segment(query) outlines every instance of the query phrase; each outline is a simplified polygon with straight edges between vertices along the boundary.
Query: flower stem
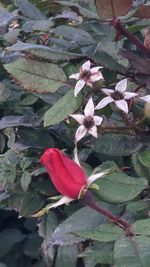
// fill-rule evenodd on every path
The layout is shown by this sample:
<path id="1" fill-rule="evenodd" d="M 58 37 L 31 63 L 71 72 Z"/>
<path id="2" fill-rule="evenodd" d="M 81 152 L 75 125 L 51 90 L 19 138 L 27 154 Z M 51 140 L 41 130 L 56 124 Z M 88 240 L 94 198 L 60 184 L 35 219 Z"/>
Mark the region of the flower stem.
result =
<path id="1" fill-rule="evenodd" d="M 150 58 L 150 49 L 146 48 L 142 42 L 126 29 L 123 27 L 119 19 L 115 19 L 114 21 L 113 19 L 113 24 L 114 28 L 120 32 L 122 34 L 128 38 L 128 40 L 141 50 L 141 52 Z"/>
<path id="2" fill-rule="evenodd" d="M 84 196 L 82 200 L 82 202 L 90 207 L 95 210 L 102 214 L 108 218 L 116 224 L 123 228 L 125 229 L 123 230 L 128 230 L 128 232 L 131 236 L 130 229 L 131 225 L 128 222 L 121 218 L 114 215 L 110 212 L 102 207 L 96 204 L 94 200 L 93 199 L 91 192 L 88 190 Z"/>

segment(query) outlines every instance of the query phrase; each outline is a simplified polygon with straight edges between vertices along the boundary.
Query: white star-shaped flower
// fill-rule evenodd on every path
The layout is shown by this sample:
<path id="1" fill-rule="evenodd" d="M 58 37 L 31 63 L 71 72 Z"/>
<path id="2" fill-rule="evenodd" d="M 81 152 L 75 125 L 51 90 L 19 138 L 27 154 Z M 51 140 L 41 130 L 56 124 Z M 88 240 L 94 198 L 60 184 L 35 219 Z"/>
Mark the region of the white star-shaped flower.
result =
<path id="1" fill-rule="evenodd" d="M 128 105 L 126 100 L 128 100 L 137 96 L 138 96 L 138 93 L 129 92 L 125 92 L 127 87 L 127 79 L 123 79 L 116 84 L 115 89 L 116 90 L 108 89 L 102 89 L 100 90 L 109 96 L 103 98 L 98 104 L 95 108 L 96 109 L 101 109 L 110 103 L 115 103 L 116 107 L 121 110 L 127 114 L 129 110 L 128 109 Z"/>
<path id="2" fill-rule="evenodd" d="M 88 60 L 82 65 L 79 71 L 79 73 L 72 74 L 72 75 L 68 77 L 77 80 L 74 91 L 74 95 L 77 96 L 77 95 L 81 90 L 83 88 L 85 84 L 91 87 L 93 86 L 93 83 L 101 79 L 103 79 L 103 77 L 102 73 L 98 70 L 104 67 L 99 66 L 97 67 L 90 68 L 91 64 L 90 60 Z"/>
<path id="3" fill-rule="evenodd" d="M 98 125 L 101 125 L 103 118 L 102 118 L 98 116 L 94 116 L 94 104 L 92 98 L 90 98 L 87 103 L 84 110 L 84 115 L 80 114 L 76 114 L 70 115 L 71 117 L 77 121 L 80 125 L 76 132 L 75 137 L 75 141 L 77 142 L 84 137 L 86 133 L 88 133 L 97 138 L 98 137 L 97 128 Z"/>

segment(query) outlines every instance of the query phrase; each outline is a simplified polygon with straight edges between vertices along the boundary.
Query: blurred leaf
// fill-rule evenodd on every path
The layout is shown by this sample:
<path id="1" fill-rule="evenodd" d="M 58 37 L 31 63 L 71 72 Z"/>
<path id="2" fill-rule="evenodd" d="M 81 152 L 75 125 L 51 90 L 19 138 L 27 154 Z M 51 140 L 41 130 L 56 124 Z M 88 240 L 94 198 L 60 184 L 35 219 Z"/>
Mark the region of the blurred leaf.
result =
<path id="1" fill-rule="evenodd" d="M 21 206 L 20 212 L 21 216 L 25 216 L 23 217 L 29 216 L 35 213 L 43 207 L 45 202 L 44 198 L 39 194 L 36 192 L 32 190 L 28 190 L 24 195 L 23 200 Z"/>
<path id="2" fill-rule="evenodd" d="M 24 192 L 25 191 L 26 192 L 30 183 L 32 178 L 31 179 L 31 174 L 27 171 L 23 172 L 23 173 L 21 177 L 21 181 L 19 182 L 21 182 L 21 186 Z"/>
<path id="3" fill-rule="evenodd" d="M 23 171 L 28 168 L 31 164 L 32 162 L 32 158 L 27 157 L 23 157 L 21 161 L 20 162 L 19 161 L 20 167 Z"/>
<path id="4" fill-rule="evenodd" d="M 44 257 L 44 261 L 46 262 L 47 266 L 51 266 L 53 262 L 55 254 L 55 247 L 53 246 L 48 246 L 49 242 L 50 239 L 52 235 L 58 224 L 58 221 L 56 216 L 55 213 L 50 211 L 50 212 L 42 217 L 42 219 L 39 226 L 39 235 L 43 237 L 44 239 L 42 246 L 42 249 Z"/>
<path id="5" fill-rule="evenodd" d="M 95 0 L 95 4 L 97 8 L 97 11 L 99 15 L 102 19 L 110 19 L 115 17 L 122 16 L 126 15 L 130 9 L 132 5 L 132 0 L 125 0 L 127 1 L 121 0 L 112 0 L 114 1 L 108 0 Z"/>
<path id="6" fill-rule="evenodd" d="M 134 167 L 135 171 L 138 175 L 140 177 L 146 177 L 148 180 L 149 176 L 149 173 L 147 168 L 142 164 L 141 163 L 138 156 L 139 153 L 134 153 L 132 156 L 132 163 Z"/>
<path id="7" fill-rule="evenodd" d="M 149 237 L 139 236 L 140 237 L 135 237 L 132 239 L 128 237 L 123 238 L 116 241 L 114 249 L 114 263 L 115 267 L 149 267 L 150 260 L 149 262 L 150 256 L 150 239 Z"/>
<path id="8" fill-rule="evenodd" d="M 72 40 L 76 42 L 78 44 L 83 46 L 84 45 L 88 46 L 87 45 L 95 43 L 95 42 L 91 36 L 87 31 L 73 27 L 67 26 L 59 26 L 55 28 L 54 33 L 57 35 L 63 36 L 65 38 L 72 41 Z"/>
<path id="9" fill-rule="evenodd" d="M 13 228 L 9 229 L 6 229 L 0 232 L 0 259 L 4 258 L 13 247 L 16 244 L 24 240 L 25 236 L 26 235 L 22 234 L 20 230 Z"/>
<path id="10" fill-rule="evenodd" d="M 32 44 L 28 43 L 24 43 L 19 41 L 19 42 L 10 47 L 9 50 L 10 52 L 14 52 L 16 51 L 20 52 L 24 52 L 26 51 L 32 55 L 34 55 L 37 57 L 44 59 L 50 60 L 55 62 L 60 61 L 64 61 L 72 59 L 79 58 L 83 56 L 82 54 L 72 53 L 65 51 L 57 50 L 53 48 L 48 47 L 48 46 Z"/>
<path id="11" fill-rule="evenodd" d="M 23 247 L 23 251 L 25 255 L 30 257 L 33 258 L 39 258 L 40 254 L 40 250 L 42 242 L 43 242 L 43 238 L 38 236 L 38 234 L 36 233 L 30 233 L 32 234 L 28 234 L 24 242 Z"/>
<path id="12" fill-rule="evenodd" d="M 134 15 L 134 16 L 139 18 L 142 19 L 150 19 L 150 5 L 140 5 Z"/>
<path id="13" fill-rule="evenodd" d="M 117 226 L 118 225 L 108 224 L 104 224 L 92 230 L 88 231 L 80 231 L 72 233 L 78 236 L 81 236 L 87 239 L 90 239 L 95 240 L 101 242 L 107 242 L 114 241 L 124 236 L 124 230 Z"/>
<path id="14" fill-rule="evenodd" d="M 41 148 L 54 147 L 54 141 L 50 133 L 46 130 L 42 129 L 24 128 L 19 128 L 17 134 L 18 134 L 18 138 L 17 142 L 18 144 L 22 144 L 28 147 Z"/>
<path id="15" fill-rule="evenodd" d="M 107 202 L 114 203 L 119 203 L 126 202 L 133 199 L 140 194 L 142 190 L 144 190 L 148 183 L 146 179 L 142 178 L 134 178 L 126 175 L 125 173 L 121 172 L 114 172 L 111 174 L 107 175 L 100 179 L 99 179 L 93 183 L 95 183 L 99 186 L 100 190 L 99 191 L 95 190 L 95 194 L 101 199 Z"/>
<path id="16" fill-rule="evenodd" d="M 7 267 L 7 265 L 3 263 L 0 262 L 0 267 Z"/>
<path id="17" fill-rule="evenodd" d="M 66 76 L 62 68 L 55 64 L 46 62 L 42 62 L 29 59 L 21 58 L 20 59 L 12 63 L 8 64 L 5 65 L 5 68 L 22 87 L 28 91 L 32 92 L 41 93 L 53 93 L 59 89 L 59 88 L 65 84 L 66 80 Z"/>
<path id="18" fill-rule="evenodd" d="M 1 131 L 0 133 L 0 153 L 4 153 L 3 152 L 5 148 L 6 142 L 5 136 Z"/>
<path id="19" fill-rule="evenodd" d="M 109 242 L 110 243 L 97 243 L 93 246 L 89 247 L 86 248 L 82 254 L 79 254 L 79 256 L 84 258 L 85 265 L 86 263 L 88 264 L 84 266 L 94 266 L 98 263 L 105 264 L 113 264 L 113 244 Z M 92 263 L 92 264 L 89 263 L 93 262 Z"/>
<path id="20" fill-rule="evenodd" d="M 49 19 L 50 20 L 34 20 L 28 21 L 23 25 L 22 30 L 31 32 L 34 31 L 49 31 L 52 26 L 54 25 L 53 21 Z"/>
<path id="21" fill-rule="evenodd" d="M 99 51 L 95 53 L 95 54 L 90 57 L 93 58 L 97 64 L 103 66 L 107 69 L 112 70 L 116 72 L 120 72 L 125 73 L 127 72 L 127 68 L 120 64 L 110 55 L 106 52 L 102 50 L 99 50 Z"/>
<path id="22" fill-rule="evenodd" d="M 36 19 L 34 20 L 42 19 L 46 19 L 46 17 L 34 6 L 27 0 L 14 0 L 14 4 L 18 7 L 19 7 L 19 9 L 23 15 L 31 19 Z"/>
<path id="23" fill-rule="evenodd" d="M 150 219 L 141 219 L 143 220 L 139 220 L 132 224 L 132 229 L 135 234 L 138 235 L 150 236 Z"/>
<path id="24" fill-rule="evenodd" d="M 28 127 L 32 126 L 32 123 L 30 121 L 31 118 L 30 118 L 26 116 L 7 116 L 3 117 L 0 121 L 0 129 L 15 127 L 20 126 L 24 126 Z"/>
<path id="25" fill-rule="evenodd" d="M 68 7 L 69 6 L 73 11 L 75 10 L 81 15 L 86 18 L 93 19 L 99 19 L 99 18 L 96 13 L 97 12 L 93 12 L 93 11 L 83 7 L 80 5 L 76 3 L 69 1 L 55 0 L 55 3 L 59 3 L 60 4 Z"/>
<path id="26" fill-rule="evenodd" d="M 135 136 L 131 136 L 126 134 L 107 134 L 99 137 L 96 141 L 94 145 L 94 151 L 98 152 L 102 154 L 120 156 L 125 156 L 130 155 L 135 152 L 139 150 L 142 146 L 142 144 L 139 139 Z"/>
<path id="27" fill-rule="evenodd" d="M 128 59 L 131 66 L 140 73 L 150 75 L 150 67 L 149 60 L 148 58 L 144 58 L 137 55 L 129 51 L 123 51 L 122 49 L 121 54 L 122 56 Z"/>
<path id="28" fill-rule="evenodd" d="M 46 127 L 57 124 L 62 121 L 66 118 L 71 114 L 77 110 L 80 106 L 82 101 L 82 97 L 80 93 L 77 97 L 74 97 L 74 93 L 73 90 L 69 90 L 59 101 L 54 104 L 54 106 L 47 111 L 44 116 L 44 126 Z"/>
<path id="29" fill-rule="evenodd" d="M 76 267 L 77 262 L 78 248 L 76 244 L 75 245 L 69 246 L 60 246 L 59 245 L 58 250 L 55 262 L 55 267 Z"/>
<path id="30" fill-rule="evenodd" d="M 138 158 L 141 163 L 141 165 L 142 163 L 145 167 L 150 168 L 150 151 L 143 151 L 138 154 Z"/>
<path id="31" fill-rule="evenodd" d="M 138 212 L 142 210 L 148 209 L 148 203 L 147 202 L 143 202 L 143 200 L 138 200 L 140 201 L 135 201 L 129 202 L 127 203 L 126 210 L 128 210 L 134 212 Z"/>

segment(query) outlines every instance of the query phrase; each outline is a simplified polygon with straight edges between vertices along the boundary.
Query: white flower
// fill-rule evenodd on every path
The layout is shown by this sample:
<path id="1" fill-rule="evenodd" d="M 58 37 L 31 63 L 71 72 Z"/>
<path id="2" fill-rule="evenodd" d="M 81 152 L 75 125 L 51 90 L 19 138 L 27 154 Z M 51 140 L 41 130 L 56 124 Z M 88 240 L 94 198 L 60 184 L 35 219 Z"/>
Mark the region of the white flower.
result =
<path id="1" fill-rule="evenodd" d="M 79 71 L 79 73 L 72 74 L 72 75 L 68 77 L 77 80 L 74 91 L 74 95 L 77 96 L 77 95 L 81 90 L 84 86 L 86 84 L 91 87 L 93 86 L 93 83 L 101 79 L 103 79 L 103 75 L 102 74 L 99 70 L 99 69 L 104 67 L 100 67 L 102 66 L 90 68 L 91 64 L 92 63 L 88 60 L 82 65 Z"/>
<path id="2" fill-rule="evenodd" d="M 86 133 L 88 133 L 97 138 L 98 137 L 97 130 L 97 125 L 101 125 L 103 118 L 102 118 L 98 116 L 94 116 L 94 104 L 92 98 L 90 98 L 86 106 L 85 107 L 84 111 L 84 115 L 78 114 L 69 115 L 73 118 L 80 124 L 81 124 L 77 130 L 75 136 L 75 141 L 77 142 L 84 137 Z"/>
<path id="3" fill-rule="evenodd" d="M 148 103 L 150 103 L 150 95 L 146 95 L 146 96 L 139 97 L 139 99 L 144 101 Z"/>
<path id="4" fill-rule="evenodd" d="M 125 92 L 125 91 L 127 87 L 127 79 L 123 79 L 116 84 L 115 89 L 116 90 L 108 89 L 101 89 L 102 93 L 103 91 L 104 93 L 109 96 L 103 98 L 98 104 L 95 108 L 96 109 L 101 109 L 110 103 L 115 103 L 116 107 L 126 113 L 128 113 L 128 105 L 126 101 L 139 95 L 138 94 L 138 93 L 129 92 Z"/>

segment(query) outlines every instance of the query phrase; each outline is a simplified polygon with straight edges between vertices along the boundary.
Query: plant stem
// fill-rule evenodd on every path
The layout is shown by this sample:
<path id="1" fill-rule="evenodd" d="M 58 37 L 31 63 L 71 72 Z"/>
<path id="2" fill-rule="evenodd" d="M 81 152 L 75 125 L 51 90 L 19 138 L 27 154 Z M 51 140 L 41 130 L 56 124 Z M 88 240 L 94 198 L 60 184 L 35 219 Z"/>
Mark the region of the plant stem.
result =
<path id="1" fill-rule="evenodd" d="M 113 24 L 114 28 L 120 32 L 122 34 L 127 37 L 129 41 L 138 47 L 143 53 L 144 54 L 150 58 L 150 49 L 146 48 L 142 42 L 126 29 L 123 27 L 119 19 L 115 19 L 114 21 L 113 19 Z"/>
<path id="2" fill-rule="evenodd" d="M 91 192 L 88 189 L 82 200 L 82 202 L 90 207 L 95 210 L 102 214 L 118 225 L 126 230 L 130 230 L 131 225 L 128 222 L 121 218 L 114 215 L 110 212 L 102 207 L 96 204 L 94 200 L 93 199 Z"/>

